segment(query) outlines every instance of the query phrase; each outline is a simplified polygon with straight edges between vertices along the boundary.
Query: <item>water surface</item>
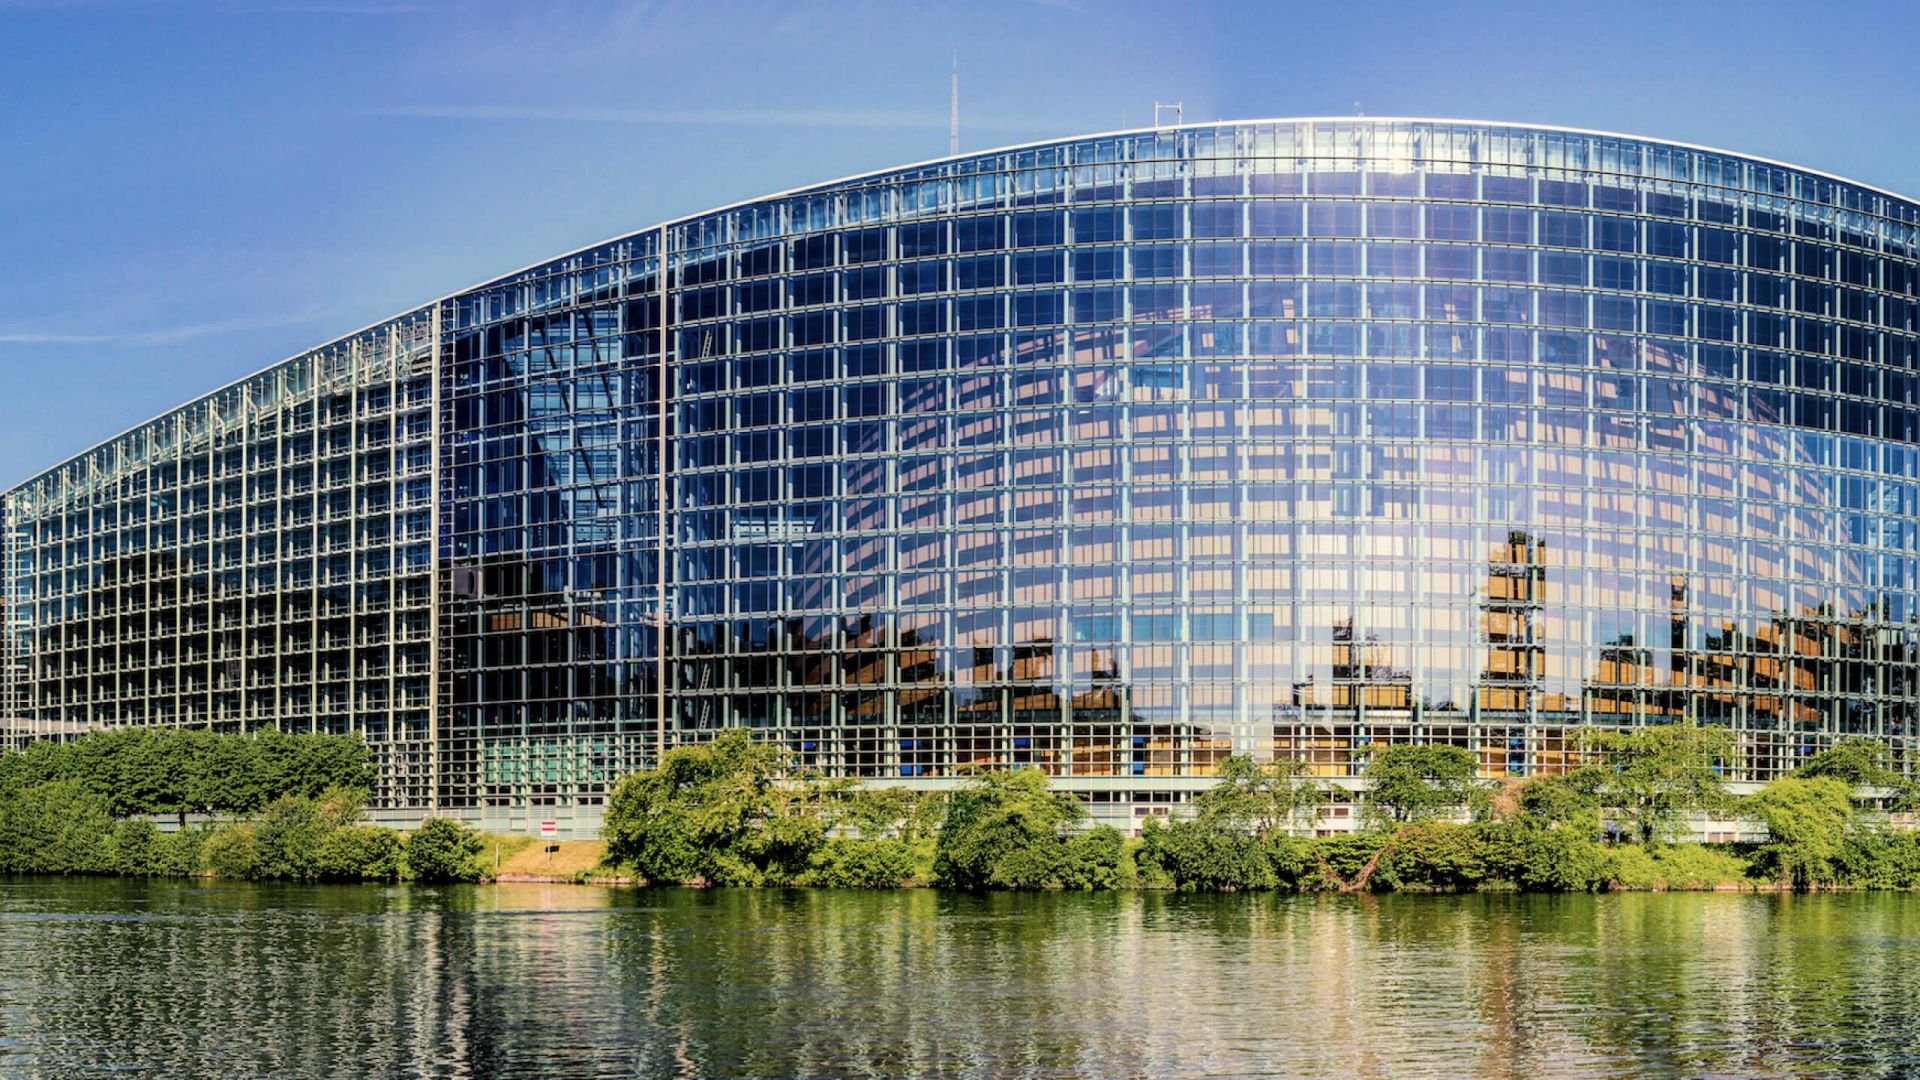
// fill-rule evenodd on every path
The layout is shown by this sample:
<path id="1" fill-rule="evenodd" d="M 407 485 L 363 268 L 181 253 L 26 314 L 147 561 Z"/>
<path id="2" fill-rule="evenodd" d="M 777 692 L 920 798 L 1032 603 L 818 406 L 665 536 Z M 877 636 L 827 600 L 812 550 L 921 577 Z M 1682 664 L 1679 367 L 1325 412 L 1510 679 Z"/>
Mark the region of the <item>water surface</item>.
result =
<path id="1" fill-rule="evenodd" d="M 634 890 L 563 886 L 377 888 L 0 877 L 0 1076 L 739 1076 L 1425 1076 L 1920 1075 L 1920 897 L 1906 894 L 1340 897 L 1041 894 L 972 896 L 921 890 L 891 892 Z"/>

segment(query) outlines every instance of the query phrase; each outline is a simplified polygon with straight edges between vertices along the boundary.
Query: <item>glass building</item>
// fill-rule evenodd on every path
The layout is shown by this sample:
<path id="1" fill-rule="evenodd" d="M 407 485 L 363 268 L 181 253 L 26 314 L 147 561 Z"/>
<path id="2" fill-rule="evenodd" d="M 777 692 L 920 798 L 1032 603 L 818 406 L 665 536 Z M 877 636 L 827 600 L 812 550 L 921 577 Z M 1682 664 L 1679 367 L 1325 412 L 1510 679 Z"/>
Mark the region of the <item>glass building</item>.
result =
<path id="1" fill-rule="evenodd" d="M 591 828 L 610 783 L 674 745 L 746 725 L 831 775 L 939 787 L 971 767 L 1039 766 L 1111 819 L 1128 820 L 1204 786 L 1226 754 L 1305 758 L 1322 777 L 1349 781 L 1381 744 L 1428 740 L 1471 748 L 1488 777 L 1559 771 L 1579 758 L 1579 729 L 1697 721 L 1737 732 L 1736 781 L 1765 782 L 1845 734 L 1885 739 L 1910 771 L 1920 734 L 1916 641 L 1920 204 L 1810 170 L 1689 146 L 1553 128 L 1370 118 L 1217 123 L 1060 140 L 893 169 L 675 220 L 491 281 L 286 361 L 72 458 L 5 494 L 5 735 L 14 741 L 112 724 L 362 731 L 377 750 L 382 815 L 453 814 L 506 827 L 544 818 Z"/>

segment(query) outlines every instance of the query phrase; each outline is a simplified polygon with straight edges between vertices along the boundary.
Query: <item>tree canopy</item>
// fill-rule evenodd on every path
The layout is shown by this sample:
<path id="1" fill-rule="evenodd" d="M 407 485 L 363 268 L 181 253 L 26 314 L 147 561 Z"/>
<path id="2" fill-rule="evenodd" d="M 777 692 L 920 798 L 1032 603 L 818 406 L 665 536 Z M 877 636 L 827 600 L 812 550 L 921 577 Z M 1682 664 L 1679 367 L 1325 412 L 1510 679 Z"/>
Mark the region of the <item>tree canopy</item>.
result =
<path id="1" fill-rule="evenodd" d="M 1482 793 L 1477 782 L 1477 763 L 1472 753 L 1460 747 L 1434 744 L 1393 744 L 1374 751 L 1364 773 L 1369 785 L 1365 798 L 1368 818 L 1377 824 L 1404 823 L 1431 819 L 1474 804 Z"/>
<path id="2" fill-rule="evenodd" d="M 1881 789 L 1889 792 L 1888 802 L 1891 808 L 1902 810 L 1920 808 L 1920 785 L 1908 779 L 1891 767 L 1891 750 L 1879 740 L 1863 737 L 1848 737 L 1809 757 L 1793 774 L 1798 778 L 1830 778 L 1840 781 L 1852 789 Z"/>
<path id="3" fill-rule="evenodd" d="M 1051 789 L 1044 772 L 1031 768 L 982 772 L 948 798 L 948 811 L 937 840 L 934 873 L 940 883 L 963 889 L 1003 888 L 1036 890 L 1057 881 L 1062 871 L 1067 837 L 1085 818 L 1085 810 L 1075 795 Z"/>
<path id="4" fill-rule="evenodd" d="M 1720 771 L 1733 754 L 1733 738 L 1726 729 L 1688 724 L 1666 724 L 1616 731 L 1592 728 L 1583 732 L 1583 745 L 1602 756 L 1602 763 L 1584 768 L 1575 781 L 1591 790 L 1599 804 L 1620 814 L 1622 822 L 1644 843 L 1669 838 L 1686 812 L 1697 810 L 1723 810 L 1733 805 Z"/>
<path id="5" fill-rule="evenodd" d="M 745 729 L 730 729 L 708 742 L 669 750 L 658 767 L 628 776 L 617 785 L 608 802 L 604 828 L 609 858 L 630 865 L 648 881 L 749 885 L 797 880 L 827 831 L 821 804 L 825 787 L 806 780 L 785 784 L 786 754 L 775 745 L 755 741 Z"/>
<path id="6" fill-rule="evenodd" d="M 214 734 L 204 730 L 126 728 L 93 731 L 70 741 L 37 741 L 18 751 L 0 755 L 0 797 L 53 781 L 70 781 L 104 800 L 112 816 L 201 812 L 230 815 L 252 815 L 284 795 L 315 798 L 334 788 L 369 793 L 376 780 L 369 750 L 359 735 L 287 734 L 271 730 L 250 734 Z"/>
<path id="7" fill-rule="evenodd" d="M 1831 776 L 1799 777 L 1778 778 L 1747 800 L 1747 809 L 1765 822 L 1773 841 L 1763 850 L 1774 862 L 1780 884 L 1804 889 L 1836 880 L 1835 866 L 1855 819 L 1850 787 L 1845 781 Z"/>
<path id="8" fill-rule="evenodd" d="M 1309 779 L 1306 763 L 1293 759 L 1284 759 L 1261 765 L 1249 756 L 1233 755 L 1221 763 L 1218 783 L 1193 797 L 1194 816 L 1204 823 L 1247 833 L 1261 840 L 1292 829 L 1322 799 L 1320 788 Z"/>

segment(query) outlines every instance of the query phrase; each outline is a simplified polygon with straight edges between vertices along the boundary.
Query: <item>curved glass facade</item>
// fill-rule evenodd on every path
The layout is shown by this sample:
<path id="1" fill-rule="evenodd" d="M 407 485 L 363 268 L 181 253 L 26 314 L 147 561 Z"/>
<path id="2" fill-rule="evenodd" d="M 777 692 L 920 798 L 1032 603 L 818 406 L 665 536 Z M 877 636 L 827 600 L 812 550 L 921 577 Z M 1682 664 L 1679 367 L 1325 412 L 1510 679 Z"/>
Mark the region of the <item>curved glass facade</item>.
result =
<path id="1" fill-rule="evenodd" d="M 1593 133 L 1451 122 L 1355 119 L 1221 124 L 1099 136 L 952 158 L 743 204 L 644 231 L 451 297 L 241 383 L 229 421 L 212 398 L 71 461 L 7 495 L 12 702 L 23 726 L 43 735 L 90 722 L 257 724 L 368 731 L 390 769 L 389 808 L 441 808 L 479 818 L 592 813 L 610 781 L 671 745 L 732 724 L 758 728 L 831 774 L 938 785 L 970 766 L 1038 765 L 1118 817 L 1204 784 L 1225 754 L 1304 757 L 1326 778 L 1355 777 L 1373 746 L 1410 739 L 1470 747 L 1490 777 L 1561 769 L 1577 758 L 1577 728 L 1699 721 L 1739 733 L 1735 779 L 1765 781 L 1844 733 L 1885 738 L 1908 763 L 1916 742 L 1916 366 L 1920 364 L 1920 205 L 1806 170 L 1694 148 Z M 367 361 L 326 376 L 316 364 L 344 351 Z M 212 407 L 204 433 L 181 417 Z"/>

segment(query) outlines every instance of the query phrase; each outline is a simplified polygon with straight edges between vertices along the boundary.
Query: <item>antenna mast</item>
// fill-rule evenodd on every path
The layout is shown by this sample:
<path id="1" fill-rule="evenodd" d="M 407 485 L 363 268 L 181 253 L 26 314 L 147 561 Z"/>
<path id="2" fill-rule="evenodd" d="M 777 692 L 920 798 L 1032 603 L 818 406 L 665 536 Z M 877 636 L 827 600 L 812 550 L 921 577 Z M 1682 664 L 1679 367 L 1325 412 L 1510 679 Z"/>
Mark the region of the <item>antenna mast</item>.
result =
<path id="1" fill-rule="evenodd" d="M 956 156 L 959 152 L 959 89 L 957 65 L 957 46 L 953 51 L 951 83 L 950 128 L 949 153 Z"/>

